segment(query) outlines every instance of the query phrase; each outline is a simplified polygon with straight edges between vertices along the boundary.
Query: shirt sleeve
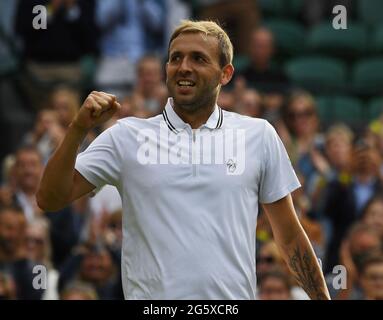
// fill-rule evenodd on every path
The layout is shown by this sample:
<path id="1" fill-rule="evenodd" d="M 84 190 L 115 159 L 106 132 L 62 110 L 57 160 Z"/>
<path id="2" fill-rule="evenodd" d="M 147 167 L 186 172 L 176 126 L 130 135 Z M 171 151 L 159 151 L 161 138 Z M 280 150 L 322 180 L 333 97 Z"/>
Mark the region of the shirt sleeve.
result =
<path id="1" fill-rule="evenodd" d="M 75 168 L 81 175 L 98 189 L 107 184 L 117 186 L 119 185 L 120 179 L 121 165 L 122 163 L 120 154 L 114 138 L 118 129 L 118 124 L 102 132 L 88 147 L 85 151 L 79 154 L 76 159 Z"/>
<path id="2" fill-rule="evenodd" d="M 265 121 L 265 124 L 263 140 L 263 157 L 261 179 L 259 191 L 259 201 L 262 203 L 272 203 L 284 197 L 301 186 L 293 168 L 286 150 L 280 138 L 274 128 L 269 122 Z"/>

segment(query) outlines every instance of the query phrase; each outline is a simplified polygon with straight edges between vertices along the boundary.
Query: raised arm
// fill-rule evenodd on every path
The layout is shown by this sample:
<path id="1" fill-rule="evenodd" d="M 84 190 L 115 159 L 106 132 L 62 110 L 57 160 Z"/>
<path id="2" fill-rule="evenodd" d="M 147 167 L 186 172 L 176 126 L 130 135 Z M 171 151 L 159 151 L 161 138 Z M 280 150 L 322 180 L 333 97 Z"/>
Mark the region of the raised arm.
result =
<path id="1" fill-rule="evenodd" d="M 320 266 L 310 242 L 297 217 L 290 194 L 289 195 L 275 202 L 263 205 L 271 225 L 276 243 L 285 261 L 288 265 L 295 278 L 312 300 L 329 300 L 330 296 Z"/>
<path id="2" fill-rule="evenodd" d="M 70 203 L 93 190 L 96 187 L 90 183 L 79 173 L 74 168 L 75 162 L 79 147 L 89 131 L 93 128 L 109 120 L 117 110 L 121 107 L 114 96 L 106 93 L 93 91 L 86 99 L 80 109 L 75 118 L 69 127 L 65 137 L 48 162 L 43 174 L 37 194 L 37 202 L 40 208 L 46 211 L 56 211 L 64 207 Z"/>

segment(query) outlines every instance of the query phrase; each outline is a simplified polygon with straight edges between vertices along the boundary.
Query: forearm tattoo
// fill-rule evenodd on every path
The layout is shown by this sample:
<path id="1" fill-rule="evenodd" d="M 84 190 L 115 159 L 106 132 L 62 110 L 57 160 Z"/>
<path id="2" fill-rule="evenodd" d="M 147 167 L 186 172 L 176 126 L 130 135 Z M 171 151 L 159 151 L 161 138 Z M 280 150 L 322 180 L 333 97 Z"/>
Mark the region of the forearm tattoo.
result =
<path id="1" fill-rule="evenodd" d="M 293 252 L 293 255 L 289 254 L 289 264 L 294 274 L 296 280 L 302 287 L 311 299 L 322 300 L 327 300 L 328 298 L 324 292 L 324 282 L 320 274 L 318 274 L 318 269 L 316 263 L 313 259 L 312 255 L 310 255 L 308 251 L 301 252 L 300 248 L 296 247 Z"/>

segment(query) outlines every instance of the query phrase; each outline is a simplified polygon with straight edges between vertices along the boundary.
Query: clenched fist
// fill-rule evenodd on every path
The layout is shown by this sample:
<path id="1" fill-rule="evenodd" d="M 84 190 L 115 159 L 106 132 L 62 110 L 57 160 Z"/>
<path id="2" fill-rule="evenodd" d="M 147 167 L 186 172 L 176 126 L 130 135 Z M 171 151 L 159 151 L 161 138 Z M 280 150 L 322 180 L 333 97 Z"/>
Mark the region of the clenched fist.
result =
<path id="1" fill-rule="evenodd" d="M 82 129 L 80 130 L 88 131 L 93 128 L 104 123 L 110 119 L 121 107 L 121 106 L 117 101 L 115 96 L 111 94 L 96 91 L 92 91 L 85 100 L 79 111 L 76 116 L 72 123 L 76 127 Z"/>

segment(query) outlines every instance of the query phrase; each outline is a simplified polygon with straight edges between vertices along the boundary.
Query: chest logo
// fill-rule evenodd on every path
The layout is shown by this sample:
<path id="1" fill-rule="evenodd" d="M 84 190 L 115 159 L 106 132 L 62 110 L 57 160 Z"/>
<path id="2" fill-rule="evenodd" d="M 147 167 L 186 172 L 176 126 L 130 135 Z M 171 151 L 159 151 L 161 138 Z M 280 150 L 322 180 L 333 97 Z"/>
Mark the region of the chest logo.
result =
<path id="1" fill-rule="evenodd" d="M 237 167 L 236 161 L 235 163 L 234 160 L 230 159 L 226 162 L 226 164 L 228 172 L 233 173 L 236 171 Z"/>

